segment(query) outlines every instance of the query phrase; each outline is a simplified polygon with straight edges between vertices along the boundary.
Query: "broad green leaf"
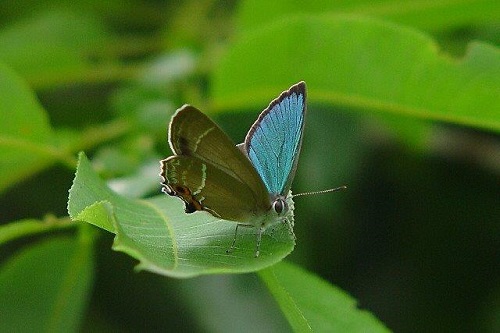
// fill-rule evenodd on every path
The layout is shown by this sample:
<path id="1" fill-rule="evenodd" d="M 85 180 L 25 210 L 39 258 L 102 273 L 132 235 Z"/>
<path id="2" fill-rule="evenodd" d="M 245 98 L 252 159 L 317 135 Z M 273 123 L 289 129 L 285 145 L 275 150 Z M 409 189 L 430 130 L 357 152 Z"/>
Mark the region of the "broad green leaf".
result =
<path id="1" fill-rule="evenodd" d="M 259 275 L 275 298 L 294 331 L 299 332 L 391 332 L 369 312 L 357 308 L 355 300 L 344 292 L 318 277 L 290 263 L 280 262 L 279 264 L 259 272 Z"/>
<path id="2" fill-rule="evenodd" d="M 54 161 L 58 153 L 57 148 L 52 145 L 54 137 L 46 114 L 27 85 L 14 73 L 5 66 L 0 63 L 0 116 L 1 120 L 0 125 L 0 191 L 19 180 L 42 169 Z"/>
<path id="3" fill-rule="evenodd" d="M 333 13 L 356 14 L 368 15 L 386 19 L 406 25 L 426 29 L 449 29 L 472 24 L 496 24 L 500 15 L 500 7 L 497 0 L 436 0 L 432 1 L 426 0 L 415 1 L 389 0 L 342 0 L 332 1 L 328 0 L 312 1 L 282 0 L 274 1 L 254 0 L 242 2 L 238 16 L 241 30 L 246 31 L 263 25 L 292 14 L 320 14 L 328 12 Z"/>
<path id="4" fill-rule="evenodd" d="M 269 266 L 279 261 L 291 252 L 294 245 L 284 225 L 277 227 L 272 234 L 264 234 L 261 246 L 261 255 L 254 259 L 255 243 L 254 230 L 243 230 L 239 233 L 235 250 L 229 254 L 225 252 L 233 240 L 235 223 L 218 219 L 205 212 L 184 213 L 183 204 L 179 199 L 161 195 L 145 200 L 137 200 L 121 196 L 111 191 L 95 173 L 84 154 L 80 154 L 80 159 L 73 185 L 70 190 L 68 205 L 69 216 L 73 219 L 87 222 L 116 234 L 113 249 L 127 253 L 139 260 L 138 269 L 150 271 L 168 276 L 180 278 L 190 277 L 203 274 L 252 272 Z"/>
<path id="5" fill-rule="evenodd" d="M 76 166 L 76 160 L 72 153 L 81 149 L 90 148 L 98 144 L 120 136 L 130 131 L 131 124 L 120 119 L 109 123 L 97 126 L 78 132 L 71 130 L 55 130 L 51 127 L 46 113 L 37 100 L 33 92 L 20 77 L 4 64 L 0 63 L 0 118 L 4 119 L 0 123 L 0 192 L 17 182 L 26 178 L 40 171 L 57 162 L 62 163 L 72 169 Z"/>
<path id="6" fill-rule="evenodd" d="M 493 46 L 476 42 L 470 45 L 467 53 L 463 59 L 453 59 L 440 53 L 436 43 L 426 35 L 391 24 L 361 17 L 326 15 L 311 16 L 297 16 L 268 25 L 243 36 L 230 48 L 214 74 L 212 93 L 215 108 L 224 109 L 263 106 L 275 93 L 300 80 L 307 81 L 309 103 L 320 102 L 375 113 L 383 113 L 428 120 L 432 120 L 500 131 L 500 51 Z"/>
<path id="7" fill-rule="evenodd" d="M 6 136 L 22 136 L 27 140 L 33 141 L 36 140 L 42 143 L 49 142 L 52 134 L 48 118 L 30 88 L 12 71 L 6 66 L 0 64 L 0 93 L 2 94 L 0 100 L 0 112 L 2 112 L 2 134 Z"/>
<path id="8" fill-rule="evenodd" d="M 90 293 L 93 277 L 92 242 L 89 237 L 82 237 L 78 239 L 66 237 L 55 237 L 24 249 L 18 254 L 9 259 L 0 269 L 0 331 L 5 332 L 72 332 L 77 331 L 83 316 Z"/>

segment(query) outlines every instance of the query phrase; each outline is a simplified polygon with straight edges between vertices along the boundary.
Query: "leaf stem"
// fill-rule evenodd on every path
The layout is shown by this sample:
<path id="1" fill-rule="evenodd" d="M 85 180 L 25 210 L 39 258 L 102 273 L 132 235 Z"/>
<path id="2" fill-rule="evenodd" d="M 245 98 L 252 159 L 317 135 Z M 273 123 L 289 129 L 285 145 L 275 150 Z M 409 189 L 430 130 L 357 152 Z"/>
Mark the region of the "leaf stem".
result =
<path id="1" fill-rule="evenodd" d="M 116 120 L 109 122 L 105 124 L 90 127 L 84 130 L 80 136 L 80 140 L 71 145 L 68 150 L 72 152 L 77 152 L 82 150 L 86 150 L 104 142 L 117 138 L 127 133 L 131 128 L 131 123 L 124 119 L 116 119 Z"/>
<path id="2" fill-rule="evenodd" d="M 32 88 L 36 90 L 41 90 L 64 85 L 79 84 L 84 84 L 107 83 L 126 80 L 130 80 L 136 77 L 142 71 L 143 65 L 131 64 L 133 65 L 126 65 L 107 64 L 88 68 L 75 69 L 64 71 L 56 71 L 39 74 L 35 76 L 26 78 Z"/>
<path id="3" fill-rule="evenodd" d="M 75 222 L 71 221 L 69 217 L 57 218 L 53 216 L 46 216 L 43 221 L 32 219 L 21 220 L 9 223 L 0 227 L 0 245 L 1 245 L 19 238 L 42 233 L 55 230 L 60 230 L 77 226 Z"/>
<path id="4" fill-rule="evenodd" d="M 14 147 L 20 150 L 50 157 L 61 162 L 72 169 L 75 169 L 77 161 L 75 157 L 62 150 L 58 147 L 48 144 L 42 144 L 18 138 L 0 137 L 0 146 Z"/>

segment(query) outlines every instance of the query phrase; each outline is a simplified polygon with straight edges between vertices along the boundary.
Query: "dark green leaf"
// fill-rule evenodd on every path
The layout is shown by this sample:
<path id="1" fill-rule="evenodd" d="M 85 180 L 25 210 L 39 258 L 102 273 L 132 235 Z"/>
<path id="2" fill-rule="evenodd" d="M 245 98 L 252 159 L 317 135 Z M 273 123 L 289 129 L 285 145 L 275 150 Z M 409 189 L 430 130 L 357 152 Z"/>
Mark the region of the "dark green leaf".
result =
<path id="1" fill-rule="evenodd" d="M 281 262 L 276 265 L 265 270 L 260 271 L 259 275 L 263 280 L 278 303 L 294 331 L 299 332 L 388 332 L 390 331 L 370 313 L 357 308 L 355 300 L 343 291 L 335 287 L 318 277 L 290 263 Z"/>
<path id="2" fill-rule="evenodd" d="M 25 249 L 2 266 L 0 272 L 0 331 L 5 332 L 72 332 L 77 331 L 85 310 L 93 277 L 92 244 L 91 240 L 83 238 L 78 239 L 63 237 L 48 240 Z"/>

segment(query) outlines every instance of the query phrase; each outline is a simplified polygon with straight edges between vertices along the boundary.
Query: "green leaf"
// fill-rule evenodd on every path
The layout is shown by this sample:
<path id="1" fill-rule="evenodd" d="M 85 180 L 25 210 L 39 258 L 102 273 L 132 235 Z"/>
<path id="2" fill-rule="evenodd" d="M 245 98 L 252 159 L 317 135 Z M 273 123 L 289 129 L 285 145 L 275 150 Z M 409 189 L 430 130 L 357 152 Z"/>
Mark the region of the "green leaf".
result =
<path id="1" fill-rule="evenodd" d="M 391 332 L 369 312 L 357 308 L 355 300 L 343 291 L 329 284 L 320 278 L 290 263 L 281 262 L 273 267 L 260 271 L 259 275 L 275 298 L 294 331 L 299 332 Z"/>
<path id="2" fill-rule="evenodd" d="M 0 192 L 19 181 L 24 179 L 40 171 L 57 162 L 62 163 L 73 170 L 76 165 L 76 159 L 71 153 L 82 149 L 91 148 L 101 143 L 118 137 L 130 131 L 132 125 L 128 122 L 120 119 L 106 124 L 95 126 L 79 132 L 62 129 L 56 131 L 51 127 L 46 113 L 37 100 L 33 92 L 20 77 L 4 64 L 0 63 L 0 117 L 4 120 L 0 122 Z"/>
<path id="3" fill-rule="evenodd" d="M 85 310 L 93 277 L 92 243 L 90 238 L 81 237 L 77 239 L 65 237 L 56 237 L 25 249 L 2 266 L 0 272 L 0 331 L 5 332 L 72 332 L 77 331 Z"/>
<path id="4" fill-rule="evenodd" d="M 2 95 L 0 99 L 0 112 L 2 112 L 2 134 L 6 136 L 21 136 L 26 139 L 32 141 L 38 140 L 44 143 L 48 143 L 52 134 L 48 118 L 31 90 L 15 73 L 5 66 L 0 64 L 0 91 Z"/>
<path id="5" fill-rule="evenodd" d="M 260 256 L 254 259 L 255 243 L 254 230 L 242 230 L 238 235 L 236 250 L 229 254 L 225 252 L 233 240 L 235 223 L 218 219 L 206 212 L 184 213 L 183 204 L 179 199 L 163 195 L 145 200 L 136 200 L 121 196 L 111 191 L 95 173 L 84 154 L 80 154 L 79 163 L 73 185 L 70 190 L 68 205 L 68 212 L 72 219 L 88 222 L 116 234 L 113 249 L 126 253 L 139 260 L 138 269 L 146 270 L 172 277 L 183 278 L 204 274 L 252 272 L 272 265 L 279 261 L 292 251 L 294 244 L 289 235 L 285 225 L 278 226 L 274 232 L 263 236 Z"/>
<path id="6" fill-rule="evenodd" d="M 0 116 L 1 120 L 0 125 L 0 191 L 20 180 L 44 168 L 52 163 L 61 156 L 57 148 L 52 144 L 55 139 L 46 114 L 27 85 L 12 71 L 0 63 Z"/>
<path id="7" fill-rule="evenodd" d="M 372 0 L 355 0 L 333 1 L 328 0 L 312 1 L 302 1 L 280 0 L 276 1 L 255 0 L 243 2 L 238 14 L 241 30 L 246 31 L 294 14 L 319 14 L 328 12 L 333 13 L 356 14 L 368 15 L 386 19 L 403 24 L 425 29 L 451 29 L 465 25 L 496 23 L 500 14 L 500 7 L 496 0 L 438 0 L 430 1 Z"/>
<path id="8" fill-rule="evenodd" d="M 325 15 L 312 16 L 297 16 L 268 25 L 243 36 L 230 48 L 214 74 L 212 93 L 215 108 L 224 109 L 247 107 L 263 107 L 275 93 L 300 80 L 307 81 L 309 102 L 318 102 L 376 113 L 390 114 L 444 122 L 500 131 L 500 51 L 493 46 L 476 42 L 470 45 L 467 53 L 463 59 L 452 59 L 440 53 L 436 43 L 426 35 L 390 24 L 361 17 Z"/>

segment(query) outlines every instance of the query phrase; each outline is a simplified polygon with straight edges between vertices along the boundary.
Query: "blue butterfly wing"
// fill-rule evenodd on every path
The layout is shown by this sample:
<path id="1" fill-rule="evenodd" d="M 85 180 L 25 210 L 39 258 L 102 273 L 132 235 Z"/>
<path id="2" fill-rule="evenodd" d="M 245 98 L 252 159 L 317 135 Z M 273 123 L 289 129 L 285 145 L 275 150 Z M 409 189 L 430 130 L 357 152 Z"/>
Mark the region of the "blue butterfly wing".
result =
<path id="1" fill-rule="evenodd" d="M 270 194 L 275 195 L 286 195 L 291 187 L 297 164 L 302 141 L 306 108 L 306 87 L 303 81 L 294 85 L 270 103 L 250 129 L 244 143 L 244 150 L 263 181 Z"/>

